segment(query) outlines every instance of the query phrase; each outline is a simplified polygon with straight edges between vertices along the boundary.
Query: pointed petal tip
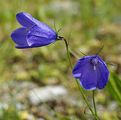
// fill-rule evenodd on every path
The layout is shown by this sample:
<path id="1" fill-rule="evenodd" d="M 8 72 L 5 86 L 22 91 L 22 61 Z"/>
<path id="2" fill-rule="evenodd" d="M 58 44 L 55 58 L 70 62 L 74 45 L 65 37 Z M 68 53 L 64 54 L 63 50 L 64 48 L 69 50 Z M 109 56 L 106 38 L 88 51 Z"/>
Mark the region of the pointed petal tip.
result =
<path id="1" fill-rule="evenodd" d="M 13 38 L 14 30 L 10 35 L 10 36 L 13 41 Z"/>
<path id="2" fill-rule="evenodd" d="M 73 73 L 74 78 L 80 78 L 81 77 L 81 73 Z"/>
<path id="3" fill-rule="evenodd" d="M 30 27 L 34 25 L 35 24 L 33 18 L 29 13 L 25 12 L 20 12 L 16 14 L 16 18 L 19 23 L 23 26 L 26 27 Z"/>
<path id="4" fill-rule="evenodd" d="M 11 34 L 10 36 L 12 40 L 16 43 L 16 30 L 14 30 Z"/>
<path id="5" fill-rule="evenodd" d="M 16 18 L 19 17 L 21 16 L 19 15 L 31 15 L 29 13 L 25 12 L 20 12 L 16 14 Z"/>

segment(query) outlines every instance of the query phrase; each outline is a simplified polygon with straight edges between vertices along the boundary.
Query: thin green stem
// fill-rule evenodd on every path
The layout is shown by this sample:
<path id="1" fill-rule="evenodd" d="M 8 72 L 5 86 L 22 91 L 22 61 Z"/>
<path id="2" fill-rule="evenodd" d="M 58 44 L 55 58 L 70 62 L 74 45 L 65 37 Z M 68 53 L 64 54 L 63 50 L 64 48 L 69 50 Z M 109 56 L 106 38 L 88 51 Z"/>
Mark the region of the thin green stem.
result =
<path id="1" fill-rule="evenodd" d="M 80 84 L 78 80 L 76 80 L 78 87 L 84 100 L 89 109 L 94 116 L 94 113 L 88 101 L 86 96 L 85 95 L 83 91 L 80 87 Z"/>
<path id="2" fill-rule="evenodd" d="M 93 103 L 95 115 L 98 117 L 97 112 L 95 99 L 95 90 L 91 91 L 94 93 L 92 93 L 93 99 Z"/>
<path id="3" fill-rule="evenodd" d="M 65 38 L 64 40 L 66 47 L 67 55 L 69 62 L 69 63 L 71 67 L 72 70 L 73 68 L 73 66 L 71 62 L 70 54 L 68 44 Z"/>
<path id="4" fill-rule="evenodd" d="M 89 103 L 86 96 L 80 86 L 80 84 L 78 80 L 76 80 L 77 85 L 79 89 L 79 91 L 80 91 L 83 98 L 90 111 L 95 118 L 97 120 L 98 120 L 98 117 L 96 116 Z M 73 66 L 71 61 L 69 49 L 68 44 L 66 40 L 66 39 L 63 38 L 66 46 L 67 56 L 72 70 L 73 68 Z"/>

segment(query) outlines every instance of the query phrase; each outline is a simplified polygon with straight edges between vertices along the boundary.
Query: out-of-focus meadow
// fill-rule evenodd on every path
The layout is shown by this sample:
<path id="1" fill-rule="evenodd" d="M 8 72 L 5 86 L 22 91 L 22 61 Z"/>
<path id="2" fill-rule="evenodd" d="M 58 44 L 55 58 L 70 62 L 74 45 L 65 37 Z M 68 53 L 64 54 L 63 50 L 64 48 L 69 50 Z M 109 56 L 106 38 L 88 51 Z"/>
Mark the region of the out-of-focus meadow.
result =
<path id="1" fill-rule="evenodd" d="M 67 59 L 65 46 L 63 41 L 58 41 L 55 43 L 44 47 L 24 50 L 16 49 L 14 44 L 10 37 L 12 31 L 20 26 L 16 20 L 15 15 L 19 12 L 24 11 L 29 13 L 39 20 L 44 22 L 49 25 L 54 29 L 54 23 L 57 29 L 62 28 L 59 34 L 69 40 L 69 44 L 71 49 L 80 57 L 82 57 L 81 51 L 88 55 L 95 54 L 100 48 L 104 43 L 104 47 L 100 54 L 100 55 L 106 62 L 110 71 L 110 77 L 108 85 L 101 91 L 97 90 L 96 95 L 97 110 L 98 110 L 100 118 L 103 120 L 121 120 L 121 1 L 119 0 L 0 0 L 0 120 L 92 120 L 92 118 L 82 99 L 71 73 L 71 69 L 69 68 L 69 64 Z M 59 95 L 49 95 L 47 86 L 54 86 L 61 89 L 55 90 Z M 77 60 L 72 54 L 71 56 L 72 61 L 74 65 Z M 89 91 L 90 92 L 86 92 L 89 97 L 90 104 L 92 99 L 91 94 L 93 94 Z M 42 95 L 41 93 L 43 89 L 45 90 Z M 44 94 L 48 94 L 49 98 Z M 57 92 L 60 90 L 60 93 Z M 36 96 L 40 96 L 40 98 Z"/>

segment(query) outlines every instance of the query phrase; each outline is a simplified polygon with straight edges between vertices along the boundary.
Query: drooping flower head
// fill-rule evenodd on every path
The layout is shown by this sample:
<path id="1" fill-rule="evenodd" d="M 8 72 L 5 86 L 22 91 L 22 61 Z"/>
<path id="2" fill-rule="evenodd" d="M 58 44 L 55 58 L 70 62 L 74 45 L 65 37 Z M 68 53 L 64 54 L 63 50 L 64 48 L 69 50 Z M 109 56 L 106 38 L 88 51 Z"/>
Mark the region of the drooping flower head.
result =
<path id="1" fill-rule="evenodd" d="M 99 89 L 103 89 L 106 85 L 108 81 L 109 76 L 109 72 L 107 67 L 104 61 L 97 55 L 94 55 L 90 56 L 86 56 L 78 60 L 78 61 L 74 67 L 73 72 L 72 70 L 73 75 L 75 78 L 80 80 L 80 83 L 84 89 L 89 90 Z"/>
<path id="2" fill-rule="evenodd" d="M 17 14 L 16 17 L 18 21 L 22 26 L 23 27 L 19 28 L 12 32 L 11 37 L 16 44 L 16 48 L 21 48 L 21 49 L 25 48 L 29 48 L 45 46 L 55 42 L 56 40 L 60 40 L 63 38 L 59 36 L 58 36 L 56 32 L 47 25 L 45 23 L 41 22 L 34 18 L 29 14 L 24 12 L 21 12 Z"/>

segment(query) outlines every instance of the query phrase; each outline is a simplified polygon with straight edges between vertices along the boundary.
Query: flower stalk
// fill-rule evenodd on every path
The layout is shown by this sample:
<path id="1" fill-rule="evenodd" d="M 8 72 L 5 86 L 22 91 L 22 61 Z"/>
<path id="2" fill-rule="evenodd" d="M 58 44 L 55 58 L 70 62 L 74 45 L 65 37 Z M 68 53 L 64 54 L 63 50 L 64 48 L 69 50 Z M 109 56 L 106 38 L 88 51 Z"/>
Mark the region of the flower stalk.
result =
<path id="1" fill-rule="evenodd" d="M 93 104 L 94 108 L 95 116 L 97 116 L 98 120 L 99 119 L 96 107 L 95 96 L 95 92 L 97 91 L 93 90 L 92 92 Z"/>
<path id="2" fill-rule="evenodd" d="M 88 101 L 86 96 L 80 86 L 80 84 L 78 80 L 77 79 L 75 80 L 79 90 L 85 103 L 94 117 L 96 120 L 99 120 L 97 116 L 91 107 Z M 73 66 L 71 61 L 69 48 L 67 40 L 64 38 L 63 39 L 65 43 L 67 54 L 68 59 L 71 69 L 73 69 Z"/>

